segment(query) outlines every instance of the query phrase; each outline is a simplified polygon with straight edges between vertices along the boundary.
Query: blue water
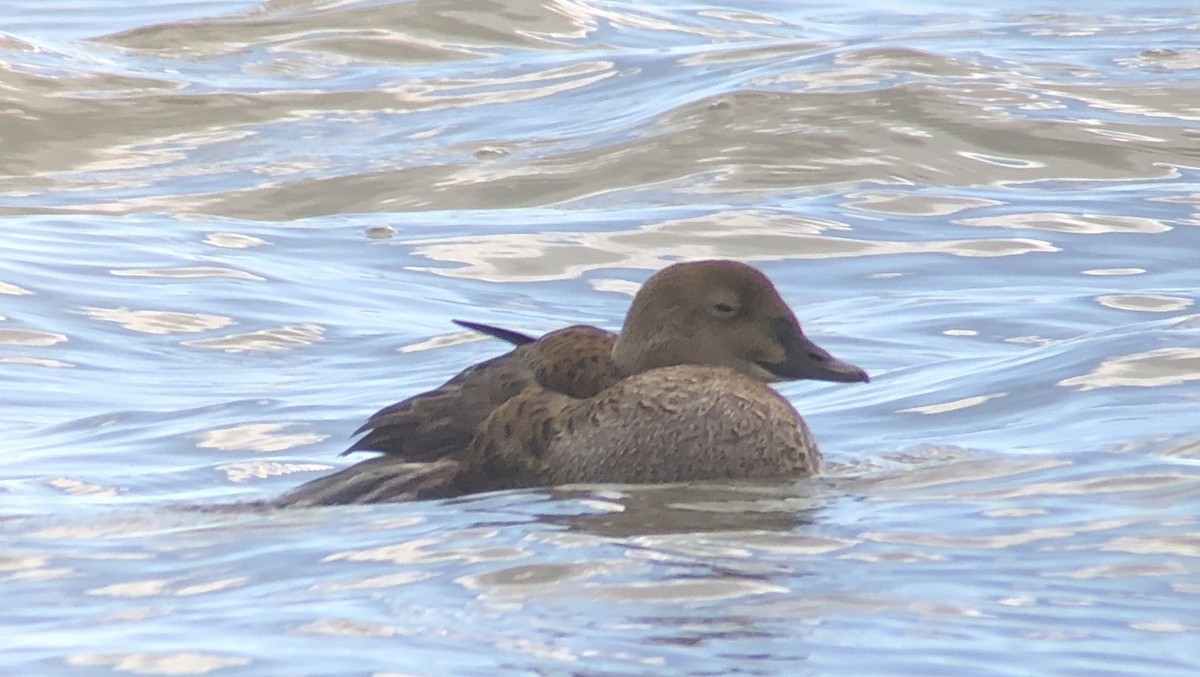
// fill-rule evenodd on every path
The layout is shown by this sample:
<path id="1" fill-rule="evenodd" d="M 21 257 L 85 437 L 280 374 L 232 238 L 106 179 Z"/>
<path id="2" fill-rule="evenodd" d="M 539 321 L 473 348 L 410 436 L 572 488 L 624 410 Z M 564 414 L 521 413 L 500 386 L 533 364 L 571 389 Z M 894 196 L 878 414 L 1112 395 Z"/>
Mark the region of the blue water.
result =
<path id="1" fill-rule="evenodd" d="M 1200 294 L 1200 11 L 1188 3 L 966 6 L 943 2 L 850 3 L 412 2 L 31 2 L 7 2 L 0 23 L 0 296 L 1 551 L 0 672 L 16 674 L 297 674 L 1196 675 L 1200 626 Z M 355 460 L 337 456 L 365 416 L 504 349 L 451 325 L 454 317 L 542 332 L 576 321 L 618 328 L 632 289 L 669 261 L 708 257 L 745 259 L 770 275 L 816 341 L 872 373 L 870 385 L 781 384 L 820 439 L 829 467 L 822 477 L 789 485 L 558 488 L 397 505 L 262 512 L 222 506 L 271 497 Z"/>

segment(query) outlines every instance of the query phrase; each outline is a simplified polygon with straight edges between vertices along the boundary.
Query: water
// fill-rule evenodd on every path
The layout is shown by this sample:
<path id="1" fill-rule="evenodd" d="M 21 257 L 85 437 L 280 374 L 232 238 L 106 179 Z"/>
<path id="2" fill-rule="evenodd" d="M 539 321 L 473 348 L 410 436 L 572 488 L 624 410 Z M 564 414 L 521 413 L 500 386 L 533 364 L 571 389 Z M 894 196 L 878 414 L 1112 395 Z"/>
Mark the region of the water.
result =
<path id="1" fill-rule="evenodd" d="M 984 674 L 1193 675 L 1200 666 L 1200 389 L 1197 252 L 1200 248 L 1200 13 L 1189 3 L 1006 4 L 975 8 L 944 2 L 851 3 L 397 2 L 62 3 L 7 1 L 0 24 L 0 376 L 2 395 L 3 672 L 17 674 Z M 272 496 L 348 462 L 336 456 L 364 416 L 502 349 L 455 330 L 453 317 L 541 332 L 575 320 L 616 328 L 636 284 L 670 260 L 711 256 L 747 259 L 769 273 L 819 343 L 872 372 L 871 385 L 783 384 L 822 442 L 830 467 L 823 478 L 785 486 L 593 487 L 501 493 L 443 502 L 266 513 L 203 508 Z"/>

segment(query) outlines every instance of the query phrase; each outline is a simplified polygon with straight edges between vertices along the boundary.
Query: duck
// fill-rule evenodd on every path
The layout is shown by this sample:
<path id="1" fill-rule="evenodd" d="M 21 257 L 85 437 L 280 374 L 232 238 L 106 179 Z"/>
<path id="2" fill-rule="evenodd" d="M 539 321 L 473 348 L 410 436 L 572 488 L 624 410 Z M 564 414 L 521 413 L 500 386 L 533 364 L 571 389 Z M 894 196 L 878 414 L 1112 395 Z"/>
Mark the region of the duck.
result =
<path id="1" fill-rule="evenodd" d="M 368 450 L 382 454 L 297 487 L 274 502 L 279 507 L 374 503 L 447 498 L 492 491 L 577 484 L 661 484 L 722 480 L 763 480 L 807 477 L 820 472 L 822 456 L 809 427 L 793 405 L 768 384 L 801 379 L 849 383 L 870 381 L 865 370 L 835 357 L 806 337 L 795 315 L 765 273 L 732 259 L 677 262 L 654 273 L 635 294 L 619 334 L 586 324 L 565 327 L 536 338 L 508 329 L 456 319 L 456 324 L 511 344 L 509 352 L 468 367 L 440 386 L 378 410 L 354 433 L 361 436 L 342 455 Z"/>

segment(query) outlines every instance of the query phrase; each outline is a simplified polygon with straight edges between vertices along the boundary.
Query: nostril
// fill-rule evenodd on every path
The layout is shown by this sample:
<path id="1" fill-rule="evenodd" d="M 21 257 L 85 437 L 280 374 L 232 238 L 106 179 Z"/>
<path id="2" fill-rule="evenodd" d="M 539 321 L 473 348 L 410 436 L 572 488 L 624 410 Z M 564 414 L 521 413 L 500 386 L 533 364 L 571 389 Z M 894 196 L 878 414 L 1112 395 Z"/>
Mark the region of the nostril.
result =
<path id="1" fill-rule="evenodd" d="M 806 355 L 811 359 L 818 362 L 823 362 L 827 361 L 827 356 L 823 355 L 814 352 L 810 352 Z"/>

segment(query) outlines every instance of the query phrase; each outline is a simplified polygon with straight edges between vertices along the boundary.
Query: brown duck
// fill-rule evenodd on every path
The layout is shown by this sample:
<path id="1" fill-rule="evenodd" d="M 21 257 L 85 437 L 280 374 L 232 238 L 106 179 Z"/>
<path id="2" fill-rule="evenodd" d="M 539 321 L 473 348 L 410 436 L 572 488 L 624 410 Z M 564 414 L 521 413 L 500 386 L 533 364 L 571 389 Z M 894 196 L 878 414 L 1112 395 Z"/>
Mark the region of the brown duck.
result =
<path id="1" fill-rule="evenodd" d="M 574 483 L 662 483 L 725 479 L 763 479 L 808 476 L 819 470 L 821 456 L 806 424 L 789 402 L 765 384 L 804 378 L 843 382 L 868 382 L 864 370 L 835 358 L 805 337 L 794 315 L 762 272 L 735 261 L 712 260 L 673 264 L 652 276 L 635 296 L 620 334 L 582 325 L 564 328 L 535 339 L 516 332 L 467 322 L 458 323 L 516 345 L 510 352 L 470 367 L 439 387 L 379 410 L 356 433 L 367 433 L 344 453 L 367 450 L 385 453 L 290 491 L 275 502 L 282 506 L 385 502 L 448 497 L 483 491 Z"/>

